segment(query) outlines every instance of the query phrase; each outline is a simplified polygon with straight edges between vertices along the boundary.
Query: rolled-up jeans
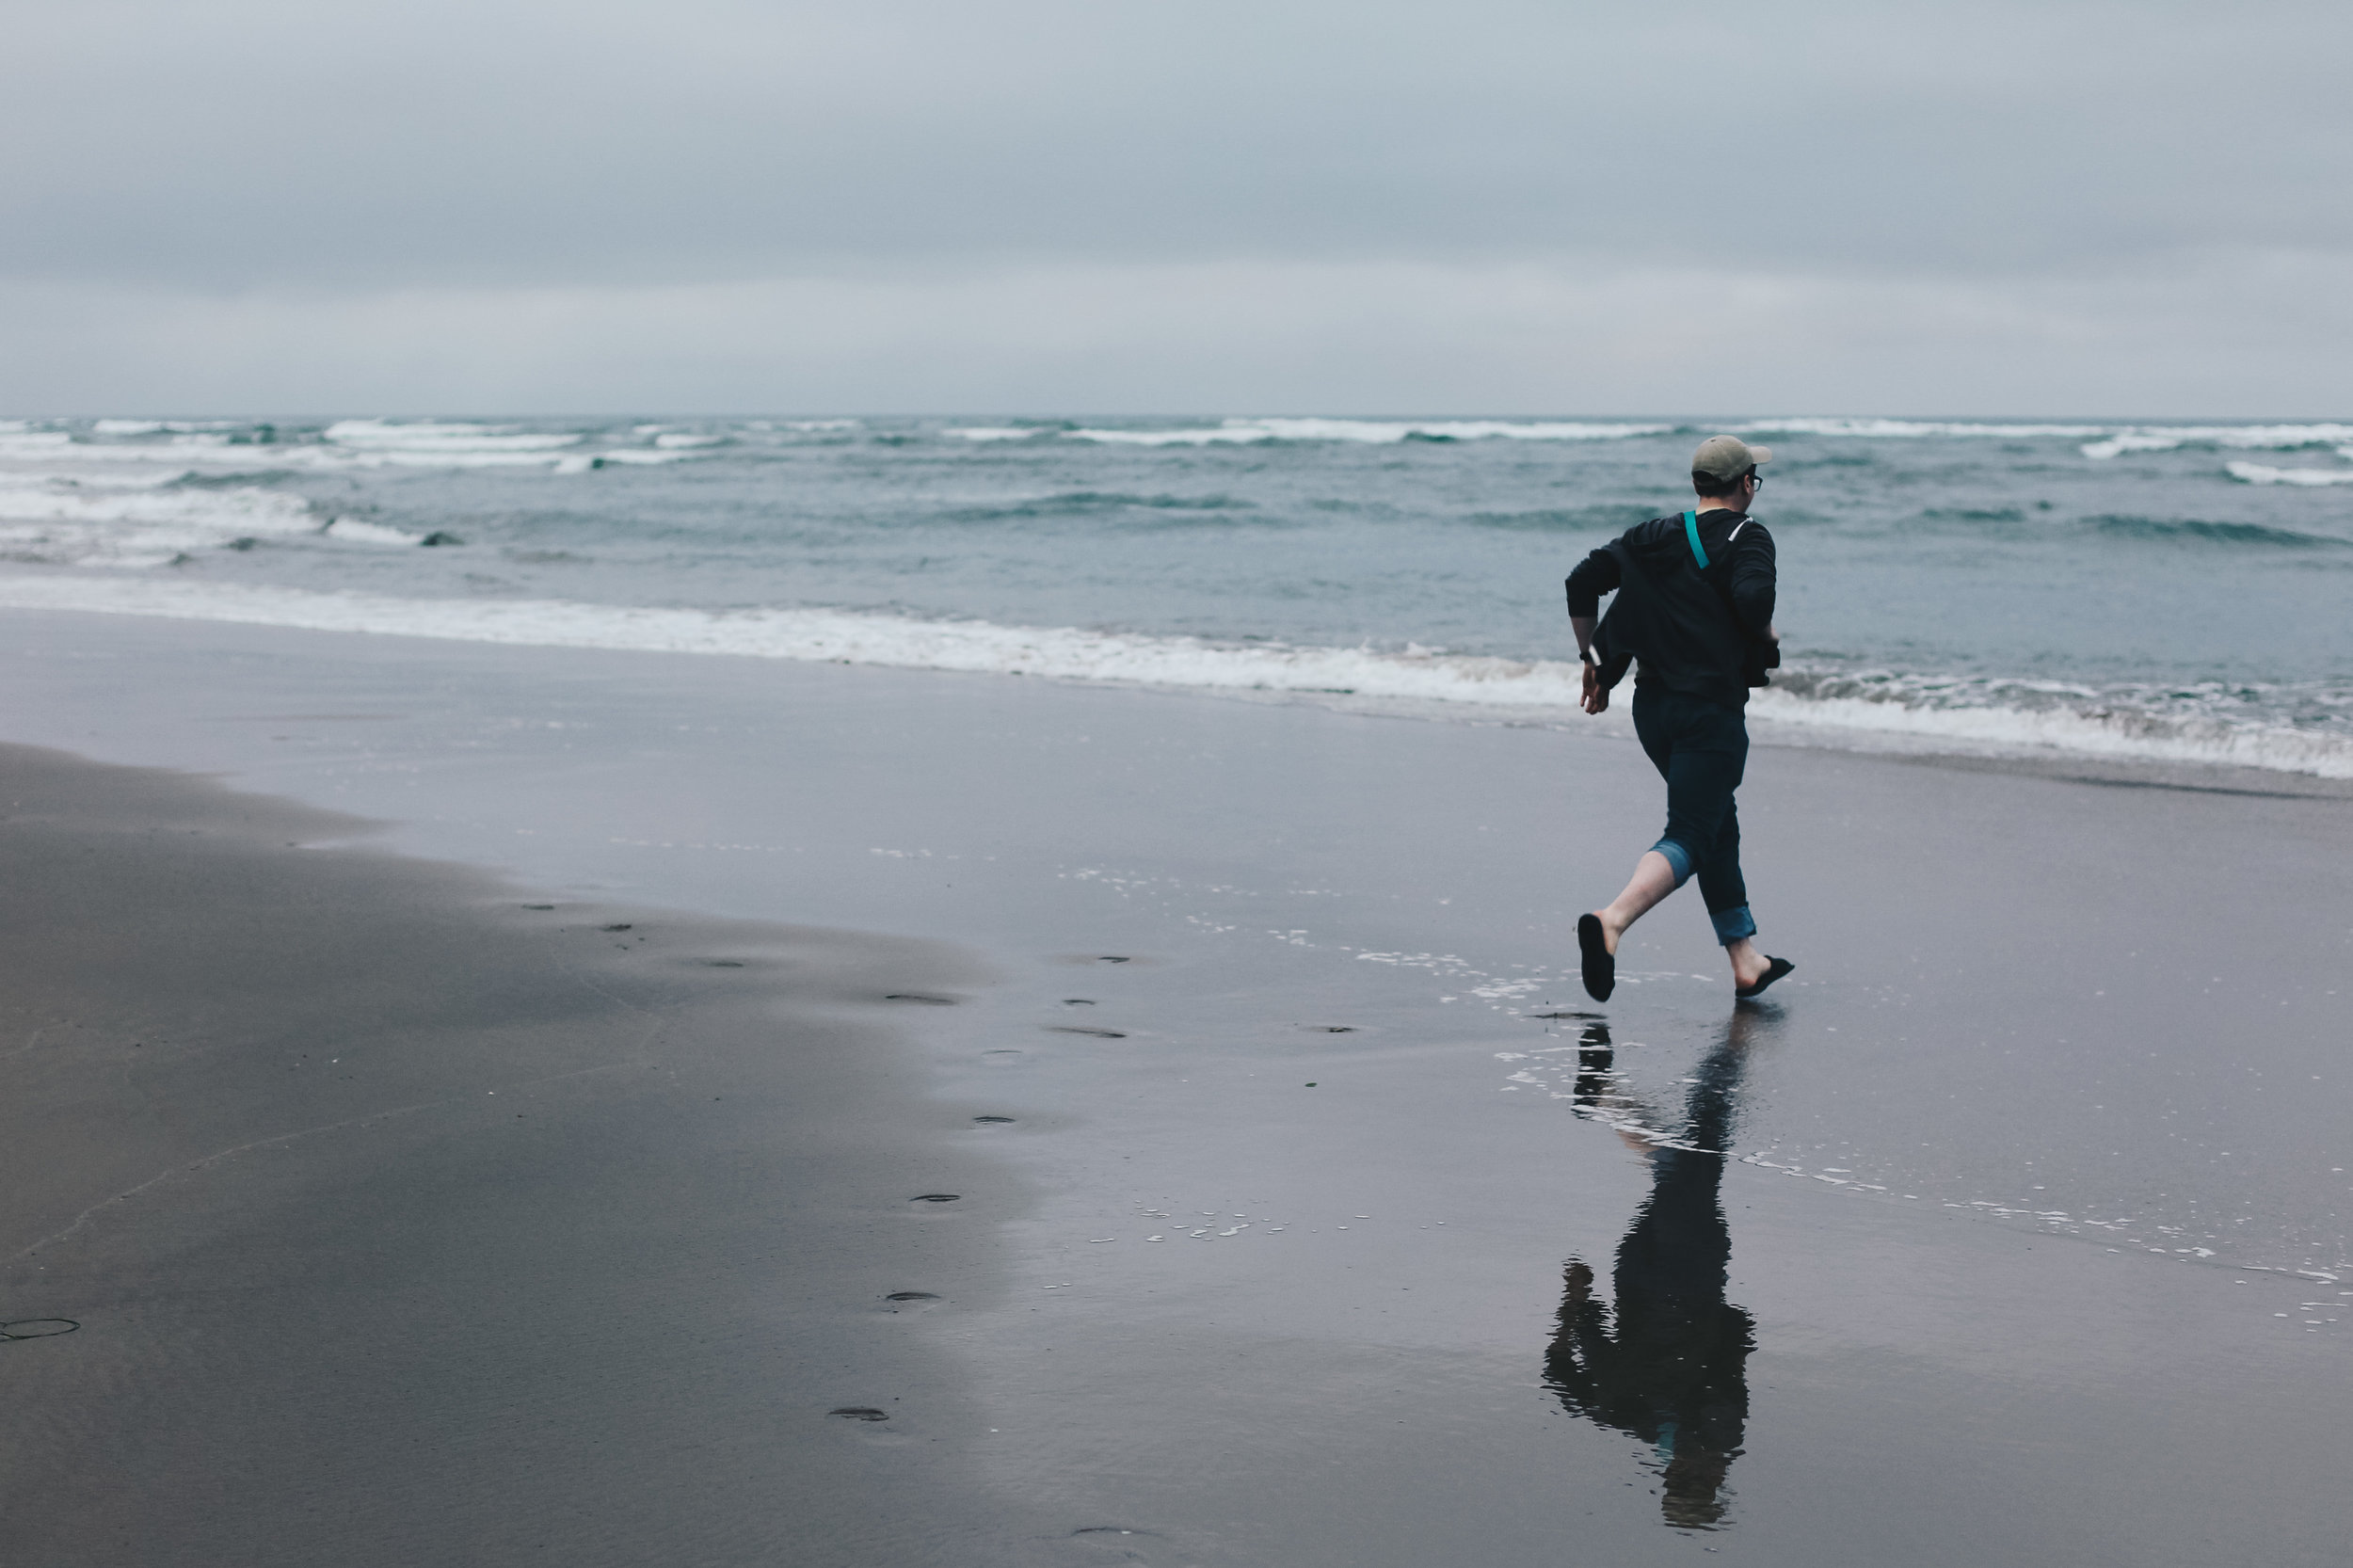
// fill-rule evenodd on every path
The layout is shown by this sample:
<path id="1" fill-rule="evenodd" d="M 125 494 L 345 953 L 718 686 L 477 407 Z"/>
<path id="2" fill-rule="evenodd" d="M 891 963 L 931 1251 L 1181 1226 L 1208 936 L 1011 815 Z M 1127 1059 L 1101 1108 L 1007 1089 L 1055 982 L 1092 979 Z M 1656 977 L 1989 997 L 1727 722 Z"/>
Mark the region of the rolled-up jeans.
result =
<path id="1" fill-rule="evenodd" d="M 1630 707 L 1638 740 L 1669 786 L 1666 831 L 1653 848 L 1673 867 L 1677 887 L 1695 873 L 1719 941 L 1727 945 L 1755 934 L 1738 857 L 1739 833 L 1734 795 L 1743 777 L 1749 743 L 1743 712 L 1708 699 L 1638 682 Z"/>

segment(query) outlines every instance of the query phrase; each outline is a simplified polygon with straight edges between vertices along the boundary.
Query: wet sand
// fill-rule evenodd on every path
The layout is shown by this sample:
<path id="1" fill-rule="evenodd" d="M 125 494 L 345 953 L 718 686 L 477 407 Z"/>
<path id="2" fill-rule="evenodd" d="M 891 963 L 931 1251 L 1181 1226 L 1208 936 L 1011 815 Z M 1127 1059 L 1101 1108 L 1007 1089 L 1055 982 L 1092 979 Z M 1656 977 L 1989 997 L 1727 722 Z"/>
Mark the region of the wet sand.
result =
<path id="1" fill-rule="evenodd" d="M 917 1358 L 886 1422 L 825 1417 L 756 1336 L 716 1334 L 617 1382 L 664 1441 L 814 1478 L 797 1493 L 690 1465 L 618 1480 L 587 1439 L 485 1490 L 548 1518 L 587 1487 L 639 1525 L 570 1542 L 572 1560 L 1427 1563 L 1561 1561 L 2323 1563 L 2344 1559 L 2347 1112 L 2342 1016 L 2353 939 L 2353 823 L 2342 799 L 2154 788 L 1811 751 L 1758 751 L 1742 804 L 1764 945 L 1801 962 L 1776 1005 L 1736 1014 L 1688 892 L 1638 929 L 1619 997 L 1595 1009 L 1576 991 L 1570 924 L 1657 833 L 1657 784 L 1631 745 L 1570 730 L 1475 727 L 1004 680 L 521 650 L 24 616 L 1 682 L 14 734 L 111 760 L 227 771 L 239 786 L 386 822 L 381 846 L 497 870 L 567 905 L 682 911 L 646 929 L 760 919 L 838 953 L 869 947 L 818 929 L 881 931 L 943 1006 L 812 993 L 900 1066 L 771 1093 L 746 1140 L 792 1149 L 841 1102 L 869 1136 L 813 1151 L 804 1171 L 952 1170 L 954 1237 L 944 1300 L 904 1320 L 865 1318 L 884 1219 L 824 1230 L 764 1275 L 776 1343 Z M 632 1232 L 571 1269 L 476 1265 L 524 1302 L 631 1278 L 650 1214 L 736 1213 L 755 1201 L 692 1160 L 649 1186 Z M 477 1428 L 433 1415 L 299 1494 L 365 1512 L 387 1468 L 421 1462 L 458 1488 Z M 585 1330 L 466 1365 L 484 1408 L 533 1410 L 615 1349 Z M 115 1376 L 36 1388 L 42 1451 L 81 1452 L 139 1424 Z M 667 1147 L 693 1099 L 600 1111 L 599 1146 Z M 266 1384 L 314 1424 L 349 1426 L 312 1363 Z M 470 932 L 508 932 L 519 892 L 433 899 Z M 715 1250 L 689 1248 L 662 1272 L 712 1297 L 736 1288 Z M 91 1331 L 0 1348 L 0 1377 L 43 1354 L 100 1343 Z M 795 1009 L 802 969 L 716 978 Z M 434 1542 L 450 1560 L 511 1560 L 510 1540 L 472 1554 L 454 1529 Z M 420 1154 L 452 1207 L 474 1182 Z M 248 1241 L 171 1254 L 224 1270 Z"/>

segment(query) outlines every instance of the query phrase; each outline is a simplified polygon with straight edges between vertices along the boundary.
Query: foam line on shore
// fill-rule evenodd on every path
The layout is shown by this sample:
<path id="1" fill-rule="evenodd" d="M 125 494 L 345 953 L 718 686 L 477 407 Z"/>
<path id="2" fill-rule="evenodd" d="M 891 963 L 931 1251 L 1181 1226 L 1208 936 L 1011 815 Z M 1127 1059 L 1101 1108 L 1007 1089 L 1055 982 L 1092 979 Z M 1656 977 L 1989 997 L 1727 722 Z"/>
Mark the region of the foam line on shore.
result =
<path id="1" fill-rule="evenodd" d="M 1012 674 L 1211 692 L 1287 693 L 1567 717 L 1578 704 L 1578 666 L 1566 661 L 1520 660 L 1428 650 L 1220 645 L 1194 638 L 907 618 L 827 609 L 771 609 L 728 612 L 542 600 L 454 600 L 62 575 L 0 575 L 0 607 L 116 614 L 516 646 L 749 657 L 970 673 Z M 2059 752 L 2123 760 L 2224 765 L 2353 779 L 2353 740 L 2337 731 L 2259 723 L 2194 709 L 2169 712 L 2111 694 L 2045 685 L 1823 679 L 1799 669 L 1755 696 L 1752 712 L 1761 719 L 1857 737 L 1896 737 L 1999 752 Z"/>
<path id="2" fill-rule="evenodd" d="M 1993 703 L 1977 707 L 1865 697 L 1803 696 L 1769 689 L 1753 695 L 1751 712 L 1763 720 L 1859 736 L 1897 737 L 1994 754 L 2049 752 L 2130 762 L 2181 763 L 2253 769 L 2340 779 L 2353 778 L 2353 741 L 2342 734 L 2193 714 L 2171 714 L 2108 702 L 2029 707 Z"/>

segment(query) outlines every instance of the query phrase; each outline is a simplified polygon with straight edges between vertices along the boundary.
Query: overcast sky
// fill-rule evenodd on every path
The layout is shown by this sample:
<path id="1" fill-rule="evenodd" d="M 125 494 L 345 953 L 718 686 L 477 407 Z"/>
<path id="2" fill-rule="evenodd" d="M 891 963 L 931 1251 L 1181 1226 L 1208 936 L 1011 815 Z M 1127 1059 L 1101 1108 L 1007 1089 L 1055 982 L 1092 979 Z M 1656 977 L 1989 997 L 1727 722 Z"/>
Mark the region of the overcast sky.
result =
<path id="1" fill-rule="evenodd" d="M 2353 412 L 2353 5 L 2310 3 L 1562 3 L 1290 0 L 0 0 L 0 410 L 41 412 L 550 411 L 1836 412 L 2344 417 Z"/>

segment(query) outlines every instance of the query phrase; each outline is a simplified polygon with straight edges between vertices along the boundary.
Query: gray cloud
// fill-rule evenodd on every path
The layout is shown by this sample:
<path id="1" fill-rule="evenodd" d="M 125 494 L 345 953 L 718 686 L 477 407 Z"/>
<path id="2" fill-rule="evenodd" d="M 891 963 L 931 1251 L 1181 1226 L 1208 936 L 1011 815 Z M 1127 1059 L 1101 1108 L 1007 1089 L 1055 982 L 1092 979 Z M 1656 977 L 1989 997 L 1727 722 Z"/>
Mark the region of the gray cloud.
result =
<path id="1" fill-rule="evenodd" d="M 1124 0 L 677 4 L 15 0 L 0 78 L 0 280 L 15 280 L 0 326 L 0 391 L 24 407 L 91 379 L 151 399 L 222 378 L 219 360 L 182 364 L 228 322 L 309 322 L 281 370 L 349 333 L 346 383 L 364 395 L 381 323 L 421 335 L 398 385 L 496 385 L 538 407 L 566 394 L 535 376 L 579 347 L 525 339 L 547 300 L 600 298 L 603 319 L 672 323 L 632 351 L 595 376 L 713 375 L 749 340 L 789 357 L 887 297 L 911 318 L 1000 309 L 1041 338 L 942 330 L 968 361 L 910 365 L 895 394 L 851 373 L 836 404 L 997 407 L 948 390 L 1057 384 L 1157 408 L 1189 341 L 1162 331 L 1172 299 L 1244 301 L 1233 279 L 1327 276 L 1360 312 L 1295 353 L 1374 380 L 1387 407 L 1430 407 L 1449 345 L 1500 376 L 1511 332 L 1441 303 L 1449 291 L 1543 277 L 1529 334 L 1575 360 L 1622 331 L 1659 344 L 1709 291 L 1737 290 L 1790 353 L 1850 365 L 1855 396 L 1881 394 L 1853 342 L 1888 356 L 1974 355 L 1947 326 L 1993 311 L 2020 392 L 2042 395 L 2060 359 L 2142 329 L 2209 346 L 2212 385 L 2324 385 L 2300 366 L 2341 323 L 2313 300 L 2241 298 L 2279 276 L 2341 280 L 2353 251 L 2353 113 L 2337 83 L 2353 27 L 2343 4 L 1823 4 L 1616 6 Z M 58 323 L 107 320 L 108 299 L 152 326 L 90 367 L 59 364 Z M 1054 307 L 1018 280 L 1084 277 L 1094 345 L 1064 354 Z M 1905 402 L 1947 409 L 2001 393 L 1984 366 Z M 677 300 L 734 298 L 765 326 L 745 335 Z M 1329 408 L 1344 388 L 1267 366 L 1273 380 Z M 857 330 L 888 360 L 888 312 Z M 1631 407 L 1605 392 L 1545 407 Z M 1682 304 L 1627 279 L 1674 278 Z M 1418 292 L 1365 280 L 1451 277 Z M 2137 386 L 2120 379 L 2098 403 L 2122 408 Z M 786 361 L 732 380 L 747 395 Z"/>
<path id="2" fill-rule="evenodd" d="M 1008 3 L 721 4 L 19 4 L 23 37 L 0 83 L 0 134 L 20 150 L 0 180 L 0 267 L 16 274 L 248 284 L 647 282 L 751 277 L 883 260 L 1467 257 L 1590 250 L 1673 261 L 1735 252 L 1759 262 L 1957 271 L 2046 267 L 2204 246 L 2339 247 L 2353 239 L 2353 206 L 2339 198 L 2353 136 L 2339 81 L 2353 13 L 2341 6 L 2007 5 L 1567 8 L 1516 4 Z"/>

